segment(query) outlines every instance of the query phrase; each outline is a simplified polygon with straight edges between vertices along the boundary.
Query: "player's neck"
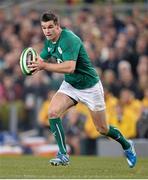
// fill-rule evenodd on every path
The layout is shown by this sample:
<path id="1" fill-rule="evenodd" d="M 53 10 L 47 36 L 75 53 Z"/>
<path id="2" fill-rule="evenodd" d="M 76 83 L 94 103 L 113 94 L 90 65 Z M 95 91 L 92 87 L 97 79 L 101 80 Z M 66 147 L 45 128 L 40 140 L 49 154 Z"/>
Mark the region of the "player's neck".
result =
<path id="1" fill-rule="evenodd" d="M 56 35 L 55 39 L 52 40 L 52 43 L 56 43 L 60 36 L 62 31 L 62 30 L 61 26 L 57 32 L 57 37 Z"/>

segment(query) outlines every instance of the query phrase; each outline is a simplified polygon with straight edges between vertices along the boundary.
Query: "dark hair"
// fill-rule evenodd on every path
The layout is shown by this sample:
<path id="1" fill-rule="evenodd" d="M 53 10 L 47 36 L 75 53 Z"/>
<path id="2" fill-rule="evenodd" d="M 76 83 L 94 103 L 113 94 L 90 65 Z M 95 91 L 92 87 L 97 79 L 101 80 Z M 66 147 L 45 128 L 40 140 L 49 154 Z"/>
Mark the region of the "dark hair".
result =
<path id="1" fill-rule="evenodd" d="M 58 16 L 55 14 L 51 12 L 46 12 L 42 14 L 40 20 L 41 21 L 46 22 L 50 21 L 54 21 L 54 24 L 58 24 L 59 23 Z"/>

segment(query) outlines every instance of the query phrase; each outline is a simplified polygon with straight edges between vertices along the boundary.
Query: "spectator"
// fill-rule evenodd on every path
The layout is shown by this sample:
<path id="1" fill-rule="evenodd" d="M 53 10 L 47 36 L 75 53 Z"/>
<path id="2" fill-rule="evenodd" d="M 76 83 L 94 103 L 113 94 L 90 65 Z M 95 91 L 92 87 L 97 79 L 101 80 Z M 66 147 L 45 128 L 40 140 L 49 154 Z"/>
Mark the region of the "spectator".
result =
<path id="1" fill-rule="evenodd" d="M 108 57 L 105 61 L 101 63 L 101 68 L 103 71 L 111 69 L 109 70 L 112 70 L 117 74 L 117 69 L 119 61 L 118 60 L 116 56 L 116 50 L 112 48 L 109 48 L 108 51 Z"/>
<path id="2" fill-rule="evenodd" d="M 119 82 L 117 83 L 117 87 L 120 93 L 120 90 L 124 89 L 122 88 L 127 88 L 132 91 L 135 95 L 137 98 L 139 94 L 139 91 L 136 81 L 133 76 L 130 63 L 126 61 L 121 61 L 118 65 L 118 70 Z"/>
<path id="3" fill-rule="evenodd" d="M 137 136 L 136 127 L 137 122 L 140 112 L 140 106 L 141 106 L 140 102 L 136 100 L 133 96 L 133 94 L 130 90 L 126 89 L 122 89 L 120 93 L 119 100 L 119 102 L 115 105 L 117 106 L 113 106 L 112 111 L 109 111 L 108 114 L 109 123 L 118 127 L 125 136 L 127 138 L 134 138 Z"/>
<path id="4" fill-rule="evenodd" d="M 137 75 L 136 72 L 137 64 L 138 66 L 139 57 L 144 55 L 148 55 L 148 48 L 147 39 L 147 35 L 145 36 L 144 34 L 143 36 L 139 36 L 136 42 L 136 46 L 135 50 L 131 55 L 131 62 L 130 60 L 133 69 L 133 73 L 136 75 Z"/>
<path id="5" fill-rule="evenodd" d="M 140 55 L 138 64 L 137 68 L 138 82 L 138 87 L 140 91 L 139 96 L 139 97 L 141 100 L 144 94 L 145 89 L 148 87 L 148 56 L 141 56 Z"/>
<path id="6" fill-rule="evenodd" d="M 144 97 L 142 101 L 142 107 L 140 116 L 137 123 L 137 137 L 140 138 L 148 138 L 148 89 L 147 87 L 144 91 Z"/>

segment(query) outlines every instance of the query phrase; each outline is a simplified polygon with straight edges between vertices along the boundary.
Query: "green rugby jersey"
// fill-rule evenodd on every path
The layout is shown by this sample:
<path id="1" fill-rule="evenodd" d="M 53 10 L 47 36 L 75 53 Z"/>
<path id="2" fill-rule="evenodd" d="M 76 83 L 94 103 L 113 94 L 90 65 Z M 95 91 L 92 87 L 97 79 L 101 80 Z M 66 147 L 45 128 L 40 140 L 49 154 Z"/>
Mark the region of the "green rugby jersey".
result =
<path id="1" fill-rule="evenodd" d="M 64 28 L 63 28 L 60 36 L 58 40 L 54 43 L 52 41 L 48 40 L 45 41 L 44 46 L 40 54 L 40 57 L 46 61 L 47 60 L 52 57 L 53 58 L 58 62 L 56 63 L 61 63 L 65 61 L 72 60 L 76 61 L 76 68 L 73 74 L 65 74 L 65 81 L 72 85 L 74 87 L 78 89 L 84 89 L 89 88 L 93 86 L 98 82 L 99 78 L 96 71 L 95 70 L 91 63 L 84 46 L 80 38 L 74 34 L 71 30 Z"/>

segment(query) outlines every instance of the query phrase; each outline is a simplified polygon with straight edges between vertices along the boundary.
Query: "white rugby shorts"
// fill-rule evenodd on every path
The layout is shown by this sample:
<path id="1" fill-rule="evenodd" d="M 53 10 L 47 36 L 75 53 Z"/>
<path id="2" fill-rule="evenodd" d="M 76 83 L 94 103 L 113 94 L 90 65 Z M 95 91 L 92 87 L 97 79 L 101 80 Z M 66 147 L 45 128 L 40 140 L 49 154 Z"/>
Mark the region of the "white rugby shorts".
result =
<path id="1" fill-rule="evenodd" d="M 60 92 L 63 93 L 67 95 L 78 102 L 81 102 L 85 104 L 90 110 L 95 111 L 101 111 L 105 109 L 105 106 L 104 93 L 101 81 L 100 81 L 92 87 L 91 88 L 83 89 L 77 89 L 75 88 L 71 85 L 65 81 L 63 81 L 58 91 L 56 92 Z"/>

